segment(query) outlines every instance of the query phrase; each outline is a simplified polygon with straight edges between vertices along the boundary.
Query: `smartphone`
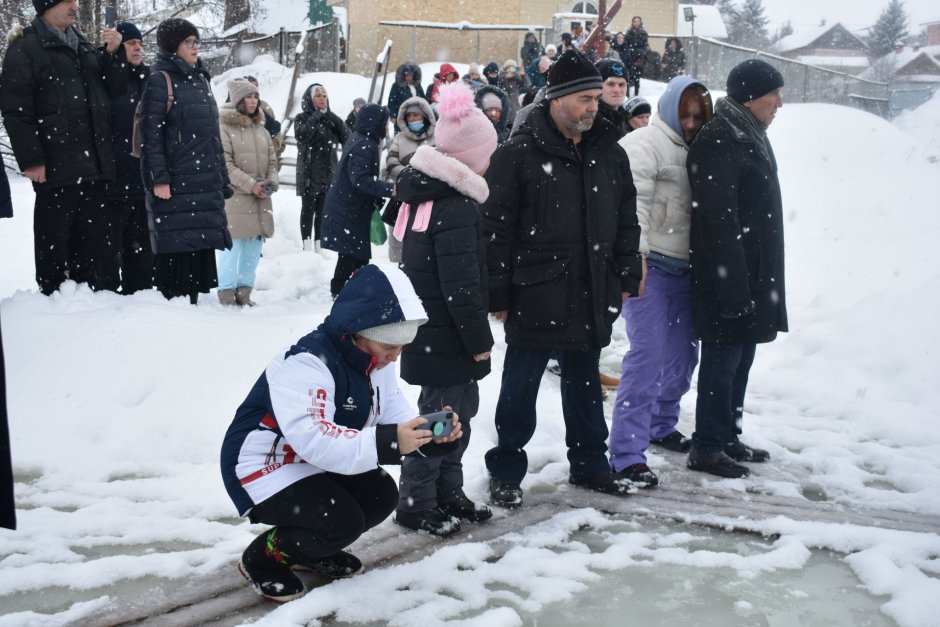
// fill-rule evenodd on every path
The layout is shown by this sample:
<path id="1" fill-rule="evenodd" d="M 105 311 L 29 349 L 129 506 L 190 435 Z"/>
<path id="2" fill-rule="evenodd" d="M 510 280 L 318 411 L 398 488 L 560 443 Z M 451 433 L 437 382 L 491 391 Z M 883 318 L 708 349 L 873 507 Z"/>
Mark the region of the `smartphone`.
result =
<path id="1" fill-rule="evenodd" d="M 445 410 L 423 415 L 419 417 L 425 418 L 427 422 L 415 428 L 430 430 L 435 438 L 447 436 L 451 434 L 453 425 L 452 421 L 454 412 Z"/>
<path id="2" fill-rule="evenodd" d="M 104 9 L 104 24 L 105 28 L 114 28 L 116 20 L 116 10 L 114 5 L 106 5 Z"/>

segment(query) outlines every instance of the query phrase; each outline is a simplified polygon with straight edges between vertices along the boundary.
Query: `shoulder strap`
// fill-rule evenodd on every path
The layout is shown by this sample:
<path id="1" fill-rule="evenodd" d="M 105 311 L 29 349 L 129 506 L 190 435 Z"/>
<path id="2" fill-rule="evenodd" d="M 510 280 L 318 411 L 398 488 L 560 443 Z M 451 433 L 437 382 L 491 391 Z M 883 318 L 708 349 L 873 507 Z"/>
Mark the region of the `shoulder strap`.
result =
<path id="1" fill-rule="evenodd" d="M 175 101 L 175 97 L 173 91 L 172 82 L 167 71 L 159 70 L 164 77 L 166 82 L 168 96 L 166 106 L 168 112 Z"/>

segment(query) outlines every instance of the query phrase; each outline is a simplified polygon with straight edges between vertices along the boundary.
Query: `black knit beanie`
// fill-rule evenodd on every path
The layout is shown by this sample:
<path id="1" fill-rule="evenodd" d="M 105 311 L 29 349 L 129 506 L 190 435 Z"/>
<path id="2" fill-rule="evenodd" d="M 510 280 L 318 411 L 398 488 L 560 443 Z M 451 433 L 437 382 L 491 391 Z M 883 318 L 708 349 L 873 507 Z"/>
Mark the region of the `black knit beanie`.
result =
<path id="1" fill-rule="evenodd" d="M 769 63 L 759 59 L 749 59 L 734 67 L 729 74 L 727 80 L 727 95 L 734 100 L 742 104 L 761 97 L 784 85 L 784 79 L 781 73 Z"/>
<path id="2" fill-rule="evenodd" d="M 33 0 L 33 5 L 37 13 L 37 15 L 41 16 L 47 10 L 53 7 L 61 2 L 63 0 Z"/>
<path id="3" fill-rule="evenodd" d="M 119 22 L 115 28 L 122 36 L 122 43 L 133 40 L 143 40 L 143 35 L 137 26 L 130 22 Z"/>
<path id="4" fill-rule="evenodd" d="M 561 55 L 548 71 L 548 79 L 545 97 L 551 99 L 590 89 L 602 89 L 603 81 L 600 73 L 585 55 L 575 50 L 568 50 Z"/>
<path id="5" fill-rule="evenodd" d="M 182 42 L 189 37 L 193 36 L 199 39 L 199 31 L 194 25 L 185 19 L 177 18 L 170 18 L 160 23 L 157 30 L 157 42 L 160 49 L 169 53 L 175 53 Z"/>
<path id="6" fill-rule="evenodd" d="M 628 79 L 628 76 L 625 67 L 621 61 L 610 59 L 601 59 L 595 63 L 595 67 L 597 68 L 601 75 L 602 80 L 605 81 L 611 77 Z"/>

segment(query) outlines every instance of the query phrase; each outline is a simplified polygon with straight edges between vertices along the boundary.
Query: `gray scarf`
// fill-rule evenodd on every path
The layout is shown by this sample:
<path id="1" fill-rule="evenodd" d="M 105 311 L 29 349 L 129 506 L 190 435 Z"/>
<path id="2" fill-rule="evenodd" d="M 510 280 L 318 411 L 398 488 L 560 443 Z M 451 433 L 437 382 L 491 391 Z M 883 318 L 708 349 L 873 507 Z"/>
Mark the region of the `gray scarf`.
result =
<path id="1" fill-rule="evenodd" d="M 48 28 L 54 34 L 64 43 L 73 49 L 77 54 L 79 43 L 79 38 L 73 27 L 70 27 L 63 32 L 57 29 L 50 24 L 44 18 L 40 17 L 42 21 Z"/>
<path id="2" fill-rule="evenodd" d="M 771 166 L 775 173 L 778 167 L 766 133 L 768 127 L 755 118 L 745 106 L 730 98 L 726 97 L 718 100 L 715 110 L 716 117 L 720 117 L 728 123 L 741 138 L 746 137 L 755 143 L 760 154 Z"/>

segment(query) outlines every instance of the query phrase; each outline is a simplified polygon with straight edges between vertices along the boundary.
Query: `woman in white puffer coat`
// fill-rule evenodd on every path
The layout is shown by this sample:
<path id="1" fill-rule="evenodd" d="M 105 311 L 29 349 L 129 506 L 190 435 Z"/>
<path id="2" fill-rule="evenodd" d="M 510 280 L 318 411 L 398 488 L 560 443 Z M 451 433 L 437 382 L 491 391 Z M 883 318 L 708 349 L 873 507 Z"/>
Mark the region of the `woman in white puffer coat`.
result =
<path id="1" fill-rule="evenodd" d="M 703 84 L 686 75 L 671 80 L 658 103 L 658 111 L 648 126 L 635 130 L 619 141 L 628 154 L 637 194 L 637 214 L 641 229 L 639 250 L 642 255 L 645 286 L 640 296 L 624 301 L 622 310 L 630 346 L 622 362 L 622 374 L 613 413 L 609 445 L 613 470 L 639 487 L 653 487 L 659 480 L 646 464 L 645 452 L 651 442 L 673 451 L 687 451 L 691 443 L 677 428 L 681 397 L 689 390 L 692 375 L 698 359 L 698 344 L 692 327 L 689 241 L 692 205 L 692 191 L 686 167 L 689 146 L 700 128 L 713 115 L 711 97 Z"/>
<path id="2" fill-rule="evenodd" d="M 234 195 L 225 202 L 225 209 L 233 244 L 232 250 L 220 251 L 218 260 L 219 300 L 222 305 L 254 306 L 250 297 L 261 252 L 263 238 L 271 237 L 275 231 L 271 195 L 278 188 L 277 159 L 271 137 L 264 127 L 264 115 L 259 106 L 260 99 L 257 87 L 245 79 L 235 79 L 227 83 L 231 101 L 220 109 L 220 130 L 225 160 Z"/>

